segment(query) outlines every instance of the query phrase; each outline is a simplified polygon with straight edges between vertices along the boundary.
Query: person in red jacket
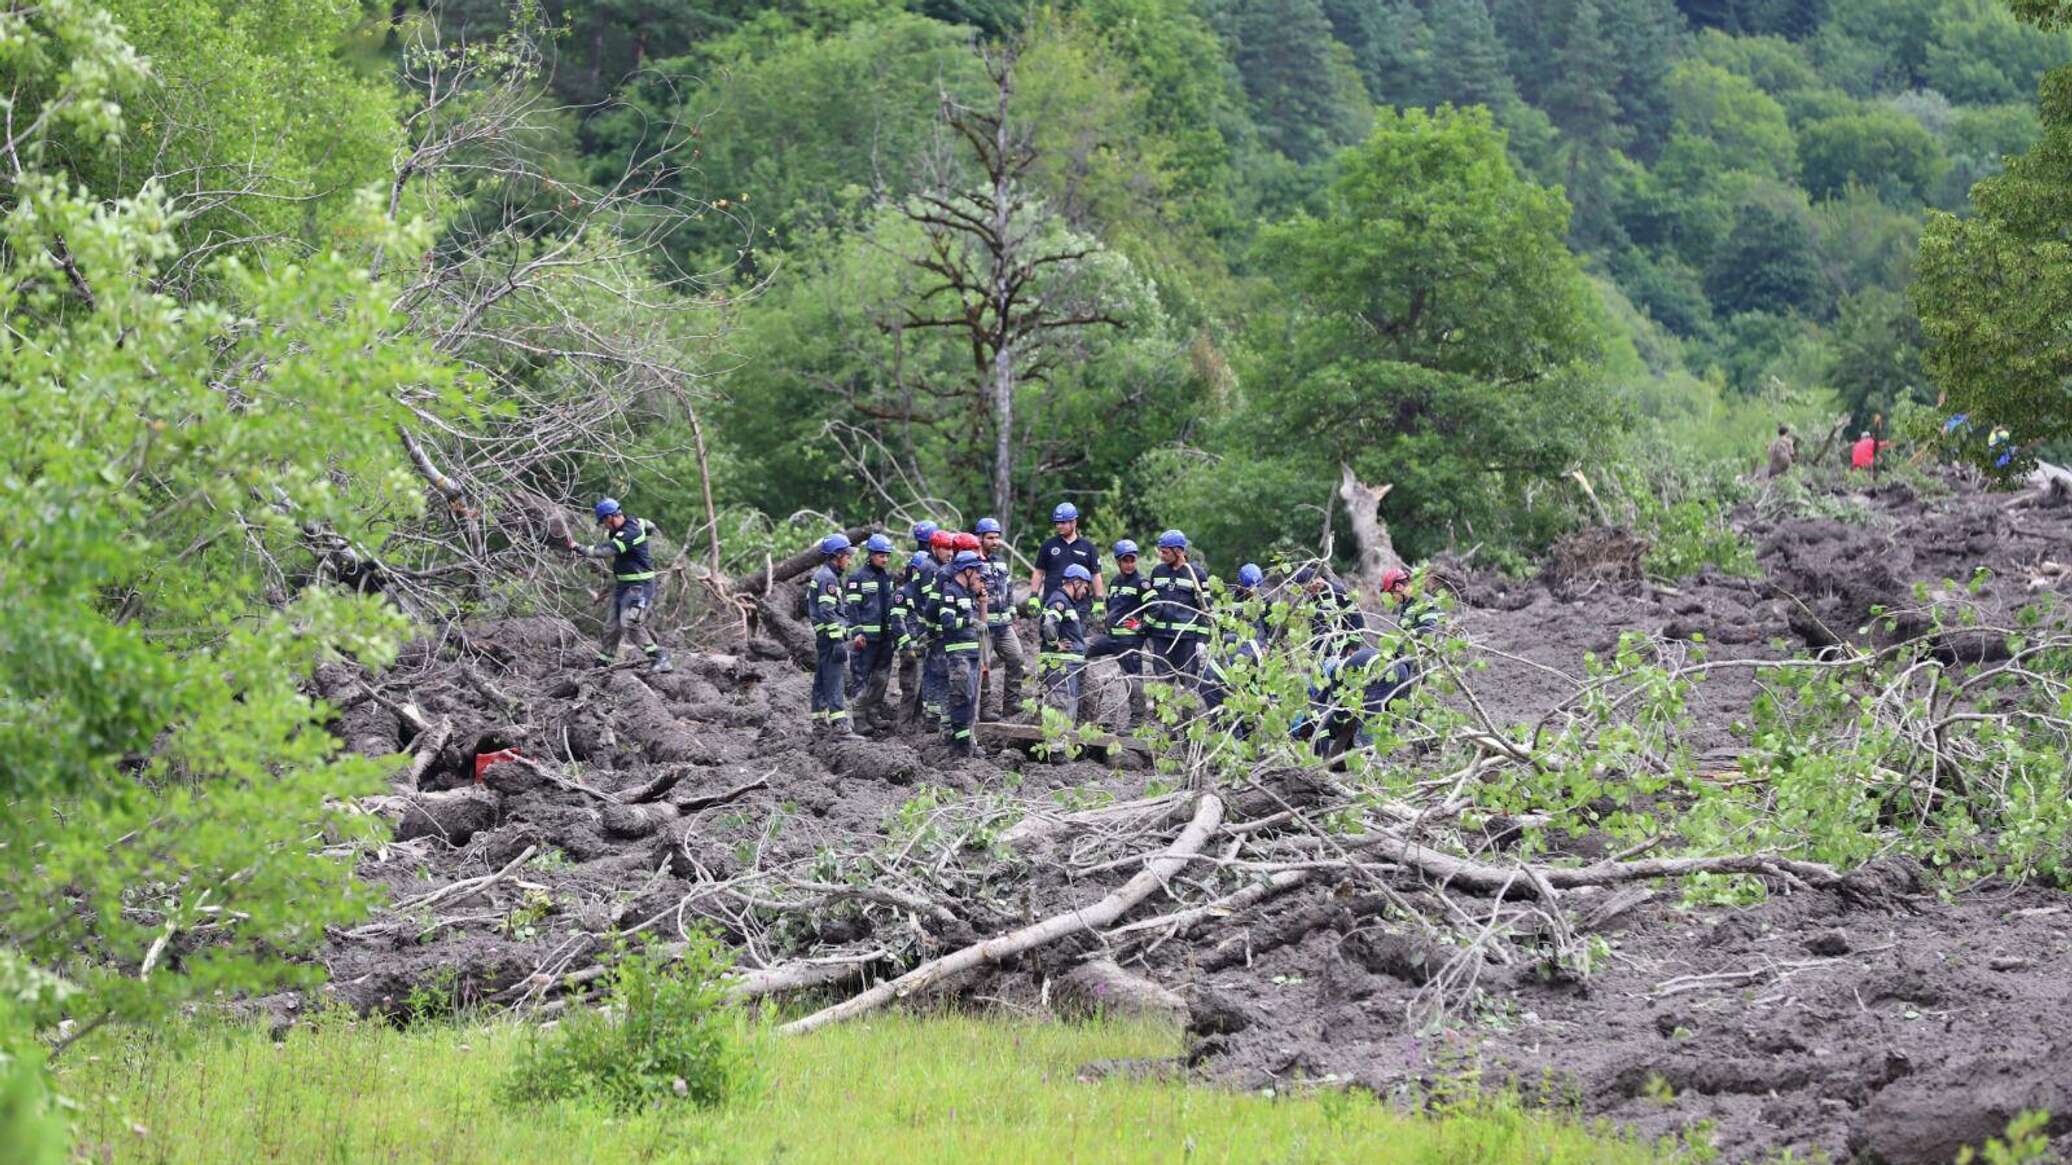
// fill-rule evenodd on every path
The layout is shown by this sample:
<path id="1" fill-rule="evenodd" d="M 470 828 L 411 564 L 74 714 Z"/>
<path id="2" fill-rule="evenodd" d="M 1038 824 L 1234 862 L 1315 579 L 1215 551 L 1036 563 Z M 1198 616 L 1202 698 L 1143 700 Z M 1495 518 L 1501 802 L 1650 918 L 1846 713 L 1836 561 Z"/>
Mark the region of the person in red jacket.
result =
<path id="1" fill-rule="evenodd" d="M 1876 440 L 1869 431 L 1863 431 L 1851 448 L 1851 469 L 1868 471 L 1872 469 L 1878 454 L 1891 447 L 1892 442 Z"/>

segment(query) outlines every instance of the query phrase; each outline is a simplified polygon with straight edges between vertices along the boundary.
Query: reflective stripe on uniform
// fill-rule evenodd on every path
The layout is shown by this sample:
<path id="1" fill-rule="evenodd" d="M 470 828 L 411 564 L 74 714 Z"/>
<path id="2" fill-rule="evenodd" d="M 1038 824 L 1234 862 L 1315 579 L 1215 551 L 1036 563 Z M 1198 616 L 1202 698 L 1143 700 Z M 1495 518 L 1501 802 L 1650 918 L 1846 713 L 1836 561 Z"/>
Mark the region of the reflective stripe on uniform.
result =
<path id="1" fill-rule="evenodd" d="M 976 642 L 943 644 L 944 652 L 954 652 L 977 651 L 980 645 Z"/>
<path id="2" fill-rule="evenodd" d="M 656 572 L 652 571 L 645 572 L 615 574 L 615 581 L 622 582 L 634 582 L 651 580 L 656 577 Z"/>

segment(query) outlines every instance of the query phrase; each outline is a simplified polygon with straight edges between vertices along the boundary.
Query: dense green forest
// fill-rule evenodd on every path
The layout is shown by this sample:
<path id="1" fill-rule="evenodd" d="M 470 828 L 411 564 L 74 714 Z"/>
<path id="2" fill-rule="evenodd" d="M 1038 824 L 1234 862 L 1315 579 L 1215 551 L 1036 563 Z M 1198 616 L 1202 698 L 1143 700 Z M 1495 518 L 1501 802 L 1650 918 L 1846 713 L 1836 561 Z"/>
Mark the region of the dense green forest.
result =
<path id="1" fill-rule="evenodd" d="M 1885 417 L 1937 400 L 1910 285 L 1924 222 L 2039 140 L 2038 80 L 2072 58 L 2072 36 L 2026 24 L 1995 0 L 1741 2 L 1649 0 L 1104 0 L 1046 5 L 846 2 L 551 5 L 554 92 L 571 108 L 557 149 L 573 168 L 616 174 L 648 157 L 671 125 L 696 133 L 698 154 L 654 194 L 704 203 L 668 241 L 669 254 L 726 301 L 725 339 L 704 353 L 720 502 L 780 517 L 805 509 L 848 517 L 939 497 L 967 518 L 1008 503 L 1024 522 L 1063 497 L 1083 504 L 1106 534 L 1177 524 L 1230 555 L 1309 545 L 1341 459 L 1363 479 L 1397 484 L 1385 513 L 1407 550 L 1535 548 L 1576 515 L 1576 491 L 1541 486 L 1585 460 L 1752 461 L 1775 422 Z M 975 237 L 917 214 L 917 199 L 963 200 L 988 187 L 987 164 L 944 111 L 1005 116 L 1031 255 L 1073 256 L 1034 270 L 1033 292 L 1073 326 L 1036 328 L 1016 346 L 1021 375 L 1009 415 L 987 399 L 992 346 L 955 321 L 983 299 L 927 265 L 934 254 L 966 276 L 986 275 Z M 502 3 L 452 6 L 446 19 L 477 36 L 506 26 Z M 1011 481 L 987 488 L 1005 414 Z M 696 524 L 690 494 L 664 501 L 675 526 Z M 684 444 L 666 425 L 641 436 L 659 450 Z M 1014 60 L 983 61 L 974 44 L 1010 45 Z"/>
<path id="2" fill-rule="evenodd" d="M 1667 572 L 1710 563 L 1722 507 L 1781 422 L 1812 443 L 1838 423 L 1929 439 L 1951 411 L 2013 430 L 2012 475 L 2072 437 L 2062 323 L 2072 309 L 2072 258 L 2061 236 L 2072 188 L 2072 33 L 2042 0 L 916 0 L 542 0 L 50 0 L 0 9 L 5 131 L 0 157 L 0 542 L 0 793 L 0 1038 L 0 1139 L 61 1155 L 34 1063 L 99 1025 L 305 973 L 279 959 L 358 906 L 361 889 L 306 842 L 346 831 L 344 800 L 381 783 L 379 764 L 340 757 L 307 678 L 327 658 L 386 664 L 414 620 L 551 605 L 573 506 L 611 491 L 717 571 L 756 570 L 837 522 L 998 514 L 1025 550 L 1054 502 L 1077 502 L 1097 540 L 1184 527 L 1214 569 L 1347 543 L 1339 477 L 1394 486 L 1381 512 L 1406 556 L 1478 552 L 1478 565 L 1520 567 L 1564 530 L 1601 518 L 1691 536 Z"/>

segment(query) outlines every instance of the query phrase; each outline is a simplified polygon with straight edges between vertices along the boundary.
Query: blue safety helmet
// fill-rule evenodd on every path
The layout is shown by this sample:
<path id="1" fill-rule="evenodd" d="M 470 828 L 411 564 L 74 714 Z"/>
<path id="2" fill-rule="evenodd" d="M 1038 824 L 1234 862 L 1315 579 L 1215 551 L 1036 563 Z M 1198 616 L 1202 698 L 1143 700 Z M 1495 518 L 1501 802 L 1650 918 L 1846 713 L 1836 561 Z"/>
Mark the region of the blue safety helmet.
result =
<path id="1" fill-rule="evenodd" d="M 894 549 L 894 545 L 890 538 L 882 533 L 874 533 L 866 540 L 865 549 L 869 553 L 891 553 Z"/>
<path id="2" fill-rule="evenodd" d="M 1139 556 L 1139 549 L 1136 543 L 1129 539 L 1122 539 L 1114 543 L 1112 550 L 1116 558 Z"/>
<path id="3" fill-rule="evenodd" d="M 934 561 L 932 555 L 926 551 L 916 551 L 909 562 L 910 569 L 919 570 Z"/>
<path id="4" fill-rule="evenodd" d="M 823 538 L 819 544 L 819 549 L 823 556 L 831 558 L 851 549 L 852 544 L 845 534 L 836 533 Z"/>
<path id="5" fill-rule="evenodd" d="M 593 510 L 597 521 L 601 523 L 610 516 L 620 513 L 621 509 L 619 502 L 615 498 L 605 497 L 595 503 Z"/>
<path id="6" fill-rule="evenodd" d="M 974 527 L 974 533 L 981 535 L 992 533 L 996 534 L 1002 533 L 1003 529 L 999 521 L 992 517 L 982 517 Z"/>
<path id="7" fill-rule="evenodd" d="M 1063 573 L 1063 578 L 1067 580 L 1077 580 L 1092 583 L 1093 575 L 1082 564 L 1074 563 L 1066 567 Z"/>
<path id="8" fill-rule="evenodd" d="M 1052 524 L 1059 524 L 1076 521 L 1080 515 L 1076 506 L 1069 502 L 1064 502 L 1057 505 L 1052 512 L 1051 518 Z"/>
<path id="9" fill-rule="evenodd" d="M 1238 585 L 1249 588 L 1258 587 L 1263 581 L 1263 572 L 1257 564 L 1247 563 L 1240 567 L 1237 576 Z"/>
<path id="10" fill-rule="evenodd" d="M 931 521 L 923 520 L 913 525 L 911 533 L 916 546 L 924 550 L 928 547 L 930 539 L 939 528 L 938 524 Z"/>
<path id="11" fill-rule="evenodd" d="M 965 568 L 974 567 L 981 567 L 987 564 L 983 554 L 973 551 L 966 550 L 957 552 L 951 563 L 953 569 L 960 572 Z"/>
<path id="12" fill-rule="evenodd" d="M 1157 541 L 1158 547 L 1162 549 L 1186 549 L 1189 545 L 1186 536 L 1179 530 L 1173 529 L 1162 532 Z"/>

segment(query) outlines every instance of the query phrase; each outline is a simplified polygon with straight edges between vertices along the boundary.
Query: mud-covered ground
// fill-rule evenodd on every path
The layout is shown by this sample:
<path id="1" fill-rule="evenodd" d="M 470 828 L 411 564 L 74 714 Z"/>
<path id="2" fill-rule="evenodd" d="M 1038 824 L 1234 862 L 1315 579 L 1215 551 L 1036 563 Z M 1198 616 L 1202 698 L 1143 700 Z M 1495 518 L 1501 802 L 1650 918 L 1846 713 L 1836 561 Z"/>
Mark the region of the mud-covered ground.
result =
<path id="1" fill-rule="evenodd" d="M 2072 1035 L 2067 1034 L 2072 895 L 1991 885 L 1947 901 L 1901 863 L 1879 863 L 1837 887 L 1780 892 L 1751 909 L 1682 909 L 1672 888 L 1611 888 L 1572 897 L 1610 943 L 1609 960 L 1583 983 L 1552 983 L 1531 960 L 1492 961 L 1477 973 L 1475 1003 L 1442 1038 L 1415 1037 L 1410 1017 L 1432 998 L 1430 978 L 1455 952 L 1423 950 L 1400 905 L 1486 915 L 1499 904 L 1454 888 L 1444 904 L 1414 887 L 1379 895 L 1359 881 L 1320 881 L 1198 930 L 1189 941 L 1132 944 L 1110 951 L 1188 1004 L 1196 1071 L 1244 1087 L 1287 1087 L 1330 1078 L 1409 1098 L 1473 1071 L 1558 1106 L 1660 1134 L 1708 1121 L 1728 1160 L 1751 1160 L 1787 1147 L 1865 1161 L 1942 1162 L 2031 1106 L 2072 1116 Z M 913 832 L 940 800 L 928 787 L 1062 804 L 1094 790 L 1124 801 L 1144 793 L 1152 774 L 1090 763 L 1040 764 L 1016 754 L 954 764 L 932 741 L 811 741 L 806 728 L 807 675 L 767 636 L 680 655 L 676 674 L 589 670 L 590 637 L 556 619 L 483 624 L 444 641 L 419 643 L 380 678 L 335 665 L 318 676 L 351 749 L 425 754 L 415 785 L 370 806 L 398 821 L 395 841 L 362 854 L 359 871 L 399 905 L 328 943 L 329 992 L 353 1006 L 397 1014 L 443 1002 L 537 1003 L 562 993 L 565 975 L 592 967 L 615 931 L 671 937 L 702 917 L 739 941 L 745 967 L 785 961 L 779 943 L 868 952 L 874 941 L 852 913 L 820 910 L 791 929 L 751 926 L 700 889 Z M 1624 630 L 1706 641 L 1713 658 L 1766 658 L 1884 632 L 1867 612 L 1910 603 L 1912 585 L 1989 573 L 1977 601 L 2001 614 L 2058 585 L 2042 563 L 2072 557 L 2072 508 L 2008 508 L 2008 499 L 1955 484 L 1929 499 L 1900 484 L 1823 498 L 1823 518 L 1776 517 L 1756 503 L 1736 516 L 1758 548 L 1762 580 L 1704 576 L 1666 587 L 1620 579 L 1462 580 L 1459 622 L 1487 661 L 1475 691 L 1498 721 L 1530 720 L 1572 693 L 1586 652 L 1607 652 Z M 1132 871 L 1125 867 L 1075 881 L 1039 855 L 972 888 L 973 907 L 939 926 L 915 920 L 922 956 L 1100 897 Z M 1692 701 L 1692 750 L 1728 758 L 1756 685 L 1749 671 L 1723 671 L 1699 685 Z M 972 999 L 1035 1008 L 1054 1001 L 1044 984 L 1096 949 L 1082 943 L 1037 954 L 954 989 Z M 535 761 L 491 765 L 475 785 L 475 756 L 510 747 Z M 1994 645 L 1955 634 L 1946 643 L 1952 658 L 1990 657 Z"/>

